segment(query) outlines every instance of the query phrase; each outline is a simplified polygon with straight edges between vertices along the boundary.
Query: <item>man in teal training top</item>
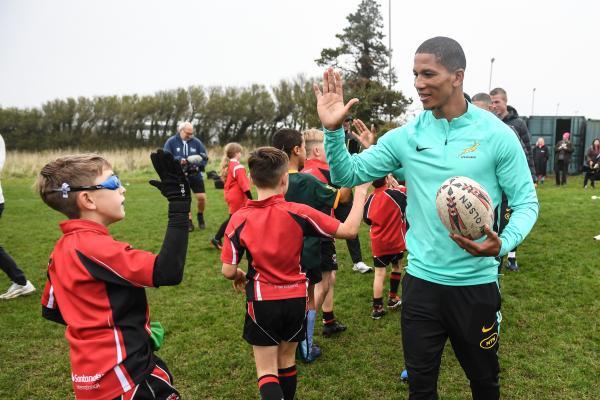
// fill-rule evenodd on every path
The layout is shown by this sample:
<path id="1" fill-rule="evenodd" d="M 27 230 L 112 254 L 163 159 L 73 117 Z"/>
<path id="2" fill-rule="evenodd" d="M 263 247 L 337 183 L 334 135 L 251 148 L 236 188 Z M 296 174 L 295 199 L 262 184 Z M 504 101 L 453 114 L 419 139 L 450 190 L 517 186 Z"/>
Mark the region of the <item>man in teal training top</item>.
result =
<path id="1" fill-rule="evenodd" d="M 344 145 L 343 120 L 358 99 L 351 99 L 344 105 L 341 76 L 330 68 L 323 75 L 323 91 L 315 84 L 318 114 L 325 129 L 325 147 L 333 182 L 341 186 L 350 187 L 380 178 L 402 166 L 404 170 L 408 197 L 407 218 L 410 227 L 407 234 L 408 264 L 403 282 L 402 339 L 409 384 L 409 399 L 436 399 L 440 360 L 446 340 L 450 339 L 454 351 L 469 380 L 473 399 L 499 399 L 499 366 L 497 354 L 501 319 L 497 256 L 502 256 L 520 243 L 531 230 L 537 218 L 539 206 L 525 155 L 517 138 L 509 127 L 493 115 L 466 102 L 463 96 L 463 82 L 466 65 L 465 55 L 459 43 L 447 37 L 435 37 L 422 43 L 416 52 L 414 60 L 414 85 L 425 110 L 410 123 L 388 132 L 373 146 L 359 154 L 350 155 Z M 511 220 L 500 236 L 486 226 L 484 238 L 474 241 L 448 232 L 439 219 L 436 208 L 436 193 L 441 183 L 452 176 L 466 176 L 478 182 L 486 189 L 496 206 L 500 206 L 502 190 L 506 193 L 513 210 Z"/>

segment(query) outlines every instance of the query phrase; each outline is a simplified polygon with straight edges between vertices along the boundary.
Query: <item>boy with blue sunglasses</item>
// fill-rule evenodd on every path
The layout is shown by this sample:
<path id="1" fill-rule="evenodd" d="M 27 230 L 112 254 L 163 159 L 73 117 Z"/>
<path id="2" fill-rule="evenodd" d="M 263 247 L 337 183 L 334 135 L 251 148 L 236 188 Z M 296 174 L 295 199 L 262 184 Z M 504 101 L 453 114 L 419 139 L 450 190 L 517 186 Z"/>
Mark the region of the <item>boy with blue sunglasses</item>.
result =
<path id="1" fill-rule="evenodd" d="M 179 284 L 182 279 L 188 241 L 188 213 L 190 209 L 190 188 L 181 167 L 171 154 L 159 150 L 151 155 L 152 163 L 160 178 L 149 183 L 159 189 L 169 202 L 167 231 L 159 254 L 133 249 L 129 244 L 113 240 L 108 231 L 107 226 L 124 218 L 125 189 L 106 160 L 96 154 L 87 154 L 63 157 L 49 163 L 42 169 L 38 178 L 37 189 L 44 202 L 52 208 L 66 215 L 69 219 L 60 223 L 63 234 L 52 252 L 48 266 L 48 278 L 42 298 L 42 317 L 67 326 L 65 335 L 70 345 L 71 374 L 76 398 L 105 400 L 179 399 L 179 393 L 172 385 L 172 377 L 165 363 L 153 353 L 161 346 L 164 332 L 160 324 L 151 322 L 144 288 Z"/>

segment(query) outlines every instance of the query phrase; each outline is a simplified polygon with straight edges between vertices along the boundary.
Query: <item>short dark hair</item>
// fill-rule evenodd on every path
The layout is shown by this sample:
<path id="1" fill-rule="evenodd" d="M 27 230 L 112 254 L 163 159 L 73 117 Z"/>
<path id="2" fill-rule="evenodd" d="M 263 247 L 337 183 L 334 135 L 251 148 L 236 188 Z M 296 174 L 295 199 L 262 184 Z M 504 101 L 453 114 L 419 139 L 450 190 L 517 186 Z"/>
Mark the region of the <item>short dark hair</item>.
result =
<path id="1" fill-rule="evenodd" d="M 302 144 L 303 136 L 301 132 L 297 130 L 285 128 L 281 128 L 274 135 L 272 139 L 272 146 L 286 153 L 289 158 L 293 150 L 296 146 L 300 147 Z"/>
<path id="2" fill-rule="evenodd" d="M 250 175 L 255 185 L 259 188 L 276 188 L 281 178 L 288 168 L 289 157 L 283 151 L 276 148 L 275 147 L 261 147 L 250 153 L 248 160 Z"/>
<path id="3" fill-rule="evenodd" d="M 488 93 L 480 92 L 473 96 L 472 100 L 474 101 L 472 102 L 483 102 L 487 104 L 491 104 L 492 102 L 490 95 L 486 94 Z"/>
<path id="4" fill-rule="evenodd" d="M 372 185 L 376 188 L 378 188 L 384 186 L 386 183 L 386 177 L 382 177 L 382 178 L 377 179 L 372 182 Z"/>
<path id="5" fill-rule="evenodd" d="M 445 67 L 448 71 L 453 72 L 459 69 L 466 69 L 466 58 L 463 50 L 459 43 L 455 40 L 447 37 L 438 36 L 427 40 L 418 47 L 415 54 L 433 54 L 439 63 Z"/>
<path id="6" fill-rule="evenodd" d="M 52 208 L 62 213 L 70 219 L 75 219 L 80 217 L 80 211 L 77 205 L 76 193 L 67 193 L 66 198 L 58 189 L 65 183 L 72 187 L 78 186 L 93 185 L 95 180 L 104 173 L 103 171 L 112 168 L 109 162 L 98 154 L 89 153 L 64 156 L 48 163 L 43 167 L 38 176 L 36 184 L 36 190 L 46 204 Z"/>
<path id="7" fill-rule="evenodd" d="M 507 98 L 507 93 L 503 88 L 499 87 L 498 87 L 496 88 L 495 88 L 490 91 L 490 96 L 499 95 L 501 95 L 506 102 Z"/>

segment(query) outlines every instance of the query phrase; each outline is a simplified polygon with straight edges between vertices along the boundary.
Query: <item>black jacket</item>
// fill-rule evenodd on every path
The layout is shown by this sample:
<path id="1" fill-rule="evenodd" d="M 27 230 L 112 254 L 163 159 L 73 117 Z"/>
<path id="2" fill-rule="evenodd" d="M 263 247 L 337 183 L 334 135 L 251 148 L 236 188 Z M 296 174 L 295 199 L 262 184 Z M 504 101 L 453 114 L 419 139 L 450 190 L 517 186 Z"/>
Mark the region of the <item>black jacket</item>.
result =
<path id="1" fill-rule="evenodd" d="M 501 120 L 513 129 L 517 134 L 519 138 L 524 152 L 526 156 L 529 167 L 532 177 L 536 176 L 535 168 L 531 151 L 531 136 L 527 127 L 524 121 L 519 117 L 518 113 L 515 108 L 511 106 L 507 106 L 508 114 Z"/>

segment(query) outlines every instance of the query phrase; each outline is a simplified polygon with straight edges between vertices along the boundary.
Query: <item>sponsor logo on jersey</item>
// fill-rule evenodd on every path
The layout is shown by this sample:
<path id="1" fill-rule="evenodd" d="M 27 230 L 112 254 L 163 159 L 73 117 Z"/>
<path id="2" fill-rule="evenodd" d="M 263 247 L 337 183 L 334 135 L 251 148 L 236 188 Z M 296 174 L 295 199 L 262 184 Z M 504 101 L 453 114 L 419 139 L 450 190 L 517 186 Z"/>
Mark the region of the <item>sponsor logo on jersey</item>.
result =
<path id="1" fill-rule="evenodd" d="M 480 144 L 478 141 L 475 141 L 473 145 L 464 149 L 463 150 L 459 155 L 459 158 L 476 158 L 476 155 L 474 155 L 470 154 L 476 152 Z"/>

